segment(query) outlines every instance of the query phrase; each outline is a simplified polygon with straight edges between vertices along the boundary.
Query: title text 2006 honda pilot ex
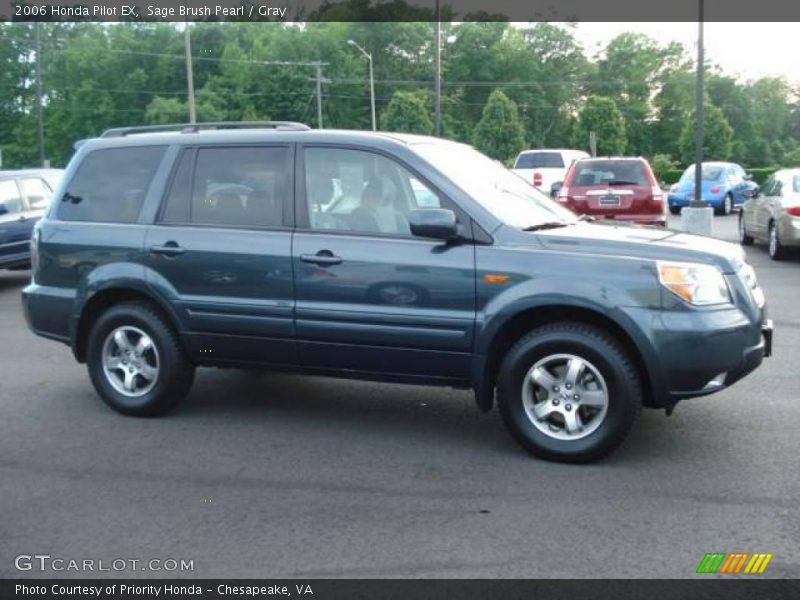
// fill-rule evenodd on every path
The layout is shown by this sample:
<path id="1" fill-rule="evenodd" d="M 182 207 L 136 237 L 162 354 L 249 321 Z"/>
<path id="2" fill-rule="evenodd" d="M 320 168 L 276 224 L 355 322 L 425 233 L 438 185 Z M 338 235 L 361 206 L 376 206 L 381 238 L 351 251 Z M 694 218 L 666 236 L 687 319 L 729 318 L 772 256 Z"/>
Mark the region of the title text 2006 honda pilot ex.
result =
<path id="1" fill-rule="evenodd" d="M 23 293 L 26 316 L 35 333 L 69 344 L 78 361 L 85 362 L 96 391 L 113 408 L 127 415 L 156 415 L 170 410 L 188 393 L 196 366 L 266 367 L 322 375 L 469 388 L 484 412 L 497 400 L 502 417 L 514 438 L 534 455 L 573 463 L 598 458 L 622 443 L 643 406 L 670 409 L 680 400 L 723 390 L 756 368 L 770 351 L 772 330 L 755 275 L 739 246 L 662 229 L 582 220 L 503 167 L 467 146 L 434 138 L 378 133 L 311 130 L 300 124 L 278 123 L 119 129 L 79 145 L 47 216 L 37 225 L 33 238 L 33 278 Z"/>

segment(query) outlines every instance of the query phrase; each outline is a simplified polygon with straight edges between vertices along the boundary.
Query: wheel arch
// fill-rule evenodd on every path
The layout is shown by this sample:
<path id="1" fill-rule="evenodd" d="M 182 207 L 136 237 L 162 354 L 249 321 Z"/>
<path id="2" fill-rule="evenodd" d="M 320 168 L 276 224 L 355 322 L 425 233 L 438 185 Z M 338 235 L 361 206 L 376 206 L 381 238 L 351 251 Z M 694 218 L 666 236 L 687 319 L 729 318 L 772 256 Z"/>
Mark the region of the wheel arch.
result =
<path id="1" fill-rule="evenodd" d="M 597 309 L 578 305 L 548 304 L 527 307 L 510 316 L 495 331 L 486 345 L 484 353 L 475 354 L 477 361 L 473 368 L 474 377 L 473 387 L 477 404 L 484 413 L 490 411 L 494 402 L 494 391 L 497 373 L 503 357 L 507 352 L 520 338 L 533 329 L 544 324 L 560 321 L 580 322 L 598 327 L 607 332 L 619 342 L 630 356 L 640 377 L 644 395 L 643 404 L 649 407 L 657 407 L 662 405 L 655 401 L 654 393 L 658 388 L 654 370 L 648 367 L 646 357 L 647 351 L 642 342 L 638 341 L 630 326 L 623 325 L 620 321 Z"/>
<path id="2" fill-rule="evenodd" d="M 142 302 L 148 304 L 178 335 L 179 343 L 182 343 L 177 315 L 167 302 L 151 291 L 143 286 L 132 285 L 127 283 L 110 284 L 94 292 L 82 305 L 73 335 L 72 349 L 76 359 L 82 363 L 86 361 L 88 338 L 93 324 L 100 315 L 113 306 L 127 302 Z"/>

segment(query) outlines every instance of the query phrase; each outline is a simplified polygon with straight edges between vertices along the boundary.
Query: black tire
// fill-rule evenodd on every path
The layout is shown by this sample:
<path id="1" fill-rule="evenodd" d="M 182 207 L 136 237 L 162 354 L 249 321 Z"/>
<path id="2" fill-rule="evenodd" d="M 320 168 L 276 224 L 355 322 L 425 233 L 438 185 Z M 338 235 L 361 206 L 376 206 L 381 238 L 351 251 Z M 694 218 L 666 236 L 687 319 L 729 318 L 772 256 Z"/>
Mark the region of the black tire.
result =
<path id="1" fill-rule="evenodd" d="M 715 209 L 715 214 L 722 216 L 727 216 L 731 214 L 733 210 L 733 199 L 731 194 L 729 192 L 723 199 L 721 206 Z"/>
<path id="2" fill-rule="evenodd" d="M 148 417 L 161 415 L 171 411 L 187 394 L 194 379 L 194 367 L 187 358 L 172 327 L 146 302 L 117 304 L 102 313 L 93 325 L 88 340 L 87 365 L 89 374 L 96 391 L 109 406 L 120 413 L 131 416 Z M 103 368 L 103 351 L 108 336 L 118 328 L 123 327 L 136 327 L 148 335 L 158 355 L 158 371 L 151 389 L 139 397 L 127 396 L 114 388 Z"/>
<path id="3" fill-rule="evenodd" d="M 669 207 L 669 211 L 672 215 L 676 215 L 680 214 L 680 207 L 671 206 Z"/>
<path id="4" fill-rule="evenodd" d="M 781 243 L 779 234 L 774 221 L 770 221 L 768 231 L 768 254 L 772 260 L 781 260 L 785 258 L 787 254 L 786 247 Z"/>
<path id="5" fill-rule="evenodd" d="M 642 405 L 642 388 L 638 372 L 624 348 L 604 330 L 591 325 L 573 322 L 560 322 L 539 327 L 524 336 L 509 350 L 502 362 L 498 373 L 497 396 L 500 413 L 509 432 L 520 445 L 534 455 L 549 460 L 572 463 L 586 463 L 602 458 L 619 446 L 625 439 L 636 421 Z M 584 437 L 571 440 L 556 439 L 538 429 L 528 416 L 524 404 L 522 386 L 528 372 L 536 362 L 549 356 L 563 353 L 574 355 L 591 363 L 600 373 L 607 384 L 608 392 L 607 412 L 596 429 Z"/>
<path id="6" fill-rule="evenodd" d="M 744 211 L 742 210 L 739 214 L 739 240 L 741 245 L 745 246 L 749 246 L 753 245 L 754 241 L 753 237 L 747 234 L 745 225 L 744 216 Z"/>

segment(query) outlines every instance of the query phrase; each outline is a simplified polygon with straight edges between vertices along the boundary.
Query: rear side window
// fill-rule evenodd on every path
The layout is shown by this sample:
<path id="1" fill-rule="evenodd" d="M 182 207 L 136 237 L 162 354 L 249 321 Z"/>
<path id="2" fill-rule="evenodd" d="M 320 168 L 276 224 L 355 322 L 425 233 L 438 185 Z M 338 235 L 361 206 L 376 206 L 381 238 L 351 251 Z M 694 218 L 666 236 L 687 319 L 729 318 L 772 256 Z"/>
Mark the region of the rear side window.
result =
<path id="1" fill-rule="evenodd" d="M 551 168 L 562 168 L 565 166 L 563 158 L 561 154 L 557 152 L 538 152 L 522 154 L 518 157 L 515 168 L 522 169 Z"/>
<path id="2" fill-rule="evenodd" d="M 0 216 L 22 212 L 23 208 L 22 200 L 20 192 L 16 182 L 10 178 L 6 180 L 0 180 Z"/>
<path id="3" fill-rule="evenodd" d="M 571 184 L 575 186 L 610 185 L 626 185 L 649 186 L 650 184 L 646 171 L 642 162 L 637 160 L 589 160 L 576 163 Z"/>
<path id="4" fill-rule="evenodd" d="M 70 221 L 133 223 L 137 221 L 141 207 L 154 174 L 165 152 L 166 146 L 149 146 L 143 147 L 120 148 L 96 150 L 86 156 L 67 187 L 66 191 L 60 199 L 57 215 L 59 219 Z"/>
<path id="5" fill-rule="evenodd" d="M 176 170 L 161 220 L 165 223 L 179 223 L 236 227 L 279 227 L 283 225 L 283 208 L 288 186 L 288 146 L 271 147 L 211 147 L 185 151 Z"/>

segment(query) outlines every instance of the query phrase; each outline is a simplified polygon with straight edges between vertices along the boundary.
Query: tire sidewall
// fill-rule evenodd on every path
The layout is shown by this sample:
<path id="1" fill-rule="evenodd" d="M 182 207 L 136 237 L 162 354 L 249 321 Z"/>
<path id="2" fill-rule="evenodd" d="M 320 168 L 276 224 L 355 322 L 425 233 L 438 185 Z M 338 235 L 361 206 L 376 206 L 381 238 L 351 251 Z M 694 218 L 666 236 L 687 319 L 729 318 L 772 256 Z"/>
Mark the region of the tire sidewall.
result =
<path id="1" fill-rule="evenodd" d="M 576 332 L 552 331 L 533 337 L 525 343 L 514 348 L 503 362 L 499 376 L 504 401 L 501 407 L 505 418 L 511 421 L 512 431 L 519 442 L 540 456 L 562 460 L 589 460 L 597 455 L 601 455 L 618 444 L 630 429 L 638 411 L 636 404 L 636 391 L 627 377 L 623 360 L 615 349 L 601 338 L 596 339 Z M 608 387 L 609 401 L 607 413 L 602 424 L 588 436 L 575 440 L 558 440 L 543 433 L 530 421 L 524 408 L 521 391 L 523 381 L 531 367 L 539 360 L 547 356 L 562 353 L 574 354 L 590 362 L 600 371 Z"/>
<path id="2" fill-rule="evenodd" d="M 163 411 L 165 402 L 169 402 L 171 393 L 170 386 L 176 359 L 173 354 L 171 341 L 167 337 L 169 333 L 162 322 L 147 311 L 135 306 L 123 306 L 112 308 L 100 316 L 90 332 L 87 356 L 87 365 L 91 379 L 98 393 L 107 404 L 121 413 L 136 416 L 149 416 Z M 155 386 L 145 394 L 137 397 L 128 397 L 118 392 L 111 384 L 104 373 L 102 356 L 104 343 L 107 337 L 114 329 L 125 325 L 137 327 L 145 332 L 151 339 L 156 348 L 159 359 L 159 372 Z"/>

